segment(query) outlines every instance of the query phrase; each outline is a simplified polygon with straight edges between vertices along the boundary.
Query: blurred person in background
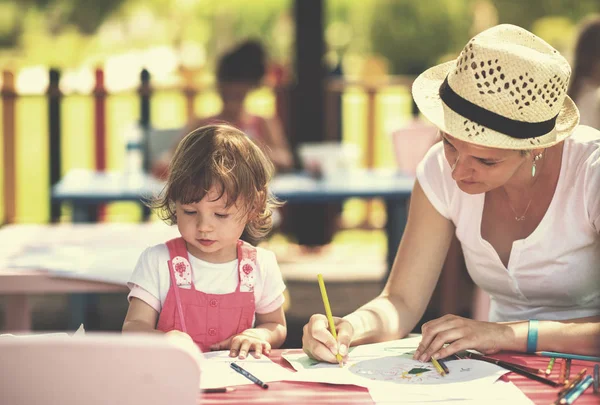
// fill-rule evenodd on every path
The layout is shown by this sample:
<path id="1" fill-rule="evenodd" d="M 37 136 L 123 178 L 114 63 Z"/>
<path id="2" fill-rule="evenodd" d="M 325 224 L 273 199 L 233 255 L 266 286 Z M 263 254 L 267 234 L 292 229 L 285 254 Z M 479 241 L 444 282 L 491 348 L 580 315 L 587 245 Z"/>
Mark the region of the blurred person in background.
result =
<path id="1" fill-rule="evenodd" d="M 182 136 L 200 127 L 210 124 L 227 123 L 236 127 L 245 133 L 264 150 L 267 155 L 272 161 L 277 171 L 286 171 L 293 168 L 293 160 L 292 153 L 280 122 L 276 117 L 268 118 L 250 114 L 245 108 L 244 104 L 248 93 L 260 86 L 266 72 L 266 57 L 264 49 L 258 42 L 249 40 L 242 43 L 221 57 L 218 63 L 217 72 L 217 89 L 222 101 L 222 109 L 220 113 L 210 117 L 196 118 L 187 124 Z M 160 159 L 152 164 L 152 173 L 159 178 L 166 178 L 169 163 L 180 138 L 169 152 L 164 154 Z"/>
<path id="2" fill-rule="evenodd" d="M 580 112 L 582 125 L 588 125 L 600 130 L 600 16 L 586 21 L 582 27 L 577 38 L 574 54 L 573 63 L 574 67 L 568 92 L 569 96 L 574 100 Z"/>

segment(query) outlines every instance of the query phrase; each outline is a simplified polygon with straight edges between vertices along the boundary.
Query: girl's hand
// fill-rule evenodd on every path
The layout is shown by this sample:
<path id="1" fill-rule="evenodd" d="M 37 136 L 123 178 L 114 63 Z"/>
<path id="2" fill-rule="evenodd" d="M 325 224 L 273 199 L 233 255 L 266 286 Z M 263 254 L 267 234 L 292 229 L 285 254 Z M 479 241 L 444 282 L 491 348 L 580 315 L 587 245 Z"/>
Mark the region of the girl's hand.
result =
<path id="1" fill-rule="evenodd" d="M 169 342 L 178 347 L 184 350 L 190 354 L 198 361 L 200 360 L 202 356 L 200 350 L 197 345 L 193 340 L 187 333 L 177 330 L 172 330 L 165 333 L 165 336 Z"/>
<path id="2" fill-rule="evenodd" d="M 230 357 L 239 357 L 239 359 L 245 359 L 250 351 L 254 351 L 254 358 L 260 358 L 263 353 L 268 356 L 271 351 L 271 344 L 262 337 L 256 331 L 249 329 L 241 333 L 242 334 L 235 335 L 223 341 L 210 346 L 210 350 L 219 350 L 230 349 Z"/>
<path id="3" fill-rule="evenodd" d="M 337 343 L 330 331 L 328 320 L 325 315 L 320 314 L 316 314 L 311 316 L 308 324 L 304 326 L 302 343 L 304 352 L 309 356 L 317 360 L 333 363 L 337 363 L 336 354 L 339 353 L 344 358 L 348 355 L 348 350 L 354 331 L 352 325 L 343 318 L 333 317 L 338 339 Z"/>
<path id="4" fill-rule="evenodd" d="M 506 325 L 490 322 L 477 321 L 453 315 L 446 315 L 440 318 L 425 323 L 422 327 L 422 339 L 412 359 L 423 361 L 429 361 L 432 357 L 436 359 L 444 358 L 457 352 L 468 349 L 474 349 L 486 354 L 492 354 L 500 351 L 503 347 L 507 347 L 506 343 L 510 338 L 511 329 Z M 448 346 L 444 347 L 447 342 Z"/>

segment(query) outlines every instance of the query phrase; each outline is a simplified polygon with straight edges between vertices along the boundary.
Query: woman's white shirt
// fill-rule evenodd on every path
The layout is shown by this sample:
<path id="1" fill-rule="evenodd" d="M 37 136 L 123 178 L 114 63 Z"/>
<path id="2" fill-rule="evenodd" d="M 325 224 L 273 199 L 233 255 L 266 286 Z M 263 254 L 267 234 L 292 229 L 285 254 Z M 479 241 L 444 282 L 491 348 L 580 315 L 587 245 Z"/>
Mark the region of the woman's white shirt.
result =
<path id="1" fill-rule="evenodd" d="M 503 264 L 494 248 L 481 235 L 481 224 L 485 194 L 470 195 L 461 191 L 451 176 L 451 169 L 445 158 L 442 144 L 438 143 L 432 147 L 417 169 L 417 178 L 426 196 L 439 213 L 454 223 L 457 237 L 461 243 L 468 272 L 475 283 L 491 296 L 489 321 L 504 321 L 533 319 L 558 320 L 600 315 L 600 132 L 585 126 L 579 126 L 573 135 L 565 140 L 561 170 L 556 190 L 548 210 L 538 226 L 527 238 L 514 241 L 507 268 Z"/>

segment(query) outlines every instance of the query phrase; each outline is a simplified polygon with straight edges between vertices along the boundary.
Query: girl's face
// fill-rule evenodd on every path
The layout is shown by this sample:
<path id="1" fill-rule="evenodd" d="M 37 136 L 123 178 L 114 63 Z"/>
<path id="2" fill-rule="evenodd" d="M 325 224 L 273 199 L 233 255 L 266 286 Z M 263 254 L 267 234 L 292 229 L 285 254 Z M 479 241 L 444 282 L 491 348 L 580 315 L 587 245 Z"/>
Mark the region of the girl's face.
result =
<path id="1" fill-rule="evenodd" d="M 462 191 L 471 194 L 477 194 L 484 193 L 519 179 L 528 170 L 525 163 L 530 162 L 528 158 L 517 151 L 484 147 L 475 145 L 453 138 L 448 133 L 441 132 L 445 156 L 452 170 L 452 177 Z"/>
<path id="2" fill-rule="evenodd" d="M 243 232 L 248 220 L 248 215 L 244 215 L 240 210 L 238 204 L 233 204 L 226 209 L 227 198 L 225 194 L 219 199 L 219 189 L 212 187 L 202 200 L 196 203 L 186 204 L 176 203 L 177 226 L 182 236 L 187 243 L 188 250 L 193 256 L 211 263 L 223 263 L 237 259 L 237 243 Z"/>

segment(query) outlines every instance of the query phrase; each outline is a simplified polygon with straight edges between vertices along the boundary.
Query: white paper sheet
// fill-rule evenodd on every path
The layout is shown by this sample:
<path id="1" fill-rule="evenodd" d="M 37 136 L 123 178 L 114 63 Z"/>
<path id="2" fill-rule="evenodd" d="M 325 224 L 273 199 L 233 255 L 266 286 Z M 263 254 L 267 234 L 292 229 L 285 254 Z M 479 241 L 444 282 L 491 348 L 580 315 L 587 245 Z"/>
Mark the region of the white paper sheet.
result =
<path id="1" fill-rule="evenodd" d="M 508 404 L 515 405 L 529 405 L 533 403 L 522 391 L 511 382 L 497 381 L 491 384 L 487 383 L 474 385 L 467 391 L 445 392 L 446 398 L 441 398 L 438 392 L 433 391 L 417 393 L 403 390 L 404 387 L 390 388 L 388 384 L 377 384 L 369 387 L 369 392 L 373 400 L 376 404 L 419 403 L 427 403 L 461 405 L 481 404 L 502 405 Z"/>
<path id="2" fill-rule="evenodd" d="M 518 396 L 511 394 L 509 385 L 495 385 L 496 380 L 508 371 L 493 364 L 469 359 L 445 361 L 450 373 L 442 377 L 436 370 L 432 363 L 413 360 L 412 354 L 421 340 L 421 336 L 412 338 L 350 348 L 347 362 L 342 369 L 336 364 L 321 363 L 311 359 L 303 353 L 297 352 L 284 353 L 283 357 L 298 371 L 294 376 L 294 381 L 305 381 L 338 384 L 351 384 L 369 388 L 374 400 L 392 402 L 397 402 L 401 397 L 403 402 L 470 401 L 472 398 L 483 399 L 475 393 L 482 392 L 489 392 L 493 398 L 526 398 L 517 388 Z"/>
<path id="3" fill-rule="evenodd" d="M 259 359 L 254 358 L 251 353 L 246 359 L 241 360 L 229 356 L 229 350 L 224 351 L 208 352 L 203 354 L 204 359 L 201 364 L 200 388 L 217 388 L 227 386 L 231 386 L 253 384 L 250 380 L 237 372 L 230 367 L 231 363 L 235 362 L 257 378 L 266 383 L 276 381 L 286 380 L 295 373 L 293 373 L 270 360 L 267 356 L 263 356 Z"/>

